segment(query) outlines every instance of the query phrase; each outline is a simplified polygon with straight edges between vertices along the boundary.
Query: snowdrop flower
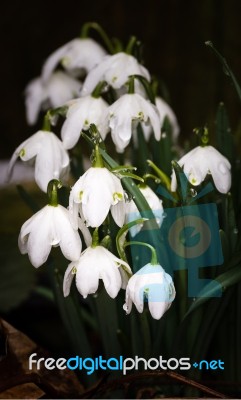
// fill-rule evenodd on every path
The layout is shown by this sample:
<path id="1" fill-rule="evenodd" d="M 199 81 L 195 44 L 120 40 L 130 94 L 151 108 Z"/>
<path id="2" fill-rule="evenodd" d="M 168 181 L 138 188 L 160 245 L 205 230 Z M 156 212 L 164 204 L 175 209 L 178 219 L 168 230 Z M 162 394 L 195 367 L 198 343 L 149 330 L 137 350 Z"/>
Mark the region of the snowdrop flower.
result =
<path id="1" fill-rule="evenodd" d="M 85 298 L 90 294 L 96 293 L 99 284 L 99 280 L 102 279 L 106 290 L 108 294 L 111 298 L 115 298 L 121 288 L 125 289 L 127 281 L 126 275 L 131 275 L 131 270 L 128 264 L 124 261 L 116 257 L 112 253 L 102 246 L 100 245 L 94 247 L 88 247 L 81 255 L 78 261 L 70 263 L 65 273 L 63 285 L 64 297 L 68 296 L 70 291 L 70 287 L 75 274 L 76 278 L 76 286 L 81 295 Z"/>
<path id="2" fill-rule="evenodd" d="M 163 268 L 159 264 L 153 265 L 149 263 L 142 268 L 130 278 L 126 290 L 126 302 L 123 307 L 127 314 L 131 313 L 132 303 L 134 303 L 139 313 L 142 313 L 144 308 L 144 301 L 148 301 L 149 310 L 154 319 L 160 319 L 169 308 L 175 297 L 175 288 L 171 276 L 165 272 Z"/>
<path id="3" fill-rule="evenodd" d="M 110 209 L 110 211 L 117 225 L 121 227 L 124 224 L 125 214 L 124 191 L 119 178 L 118 178 L 105 167 L 91 167 L 80 177 L 71 190 L 69 201 L 69 207 L 71 220 L 74 227 L 77 227 L 78 212 L 86 222 L 87 226 L 98 227 L 103 223 L 107 216 Z"/>
<path id="4" fill-rule="evenodd" d="M 147 125 L 150 124 L 152 127 L 156 140 L 160 140 L 161 136 L 161 128 L 159 115 L 157 110 L 155 106 L 138 94 L 136 93 L 134 94 L 125 94 L 110 106 L 108 114 L 109 124 L 113 141 L 116 146 L 118 152 L 123 152 L 126 147 L 129 143 L 131 139 L 132 133 L 132 124 L 138 122 L 142 122 Z"/>
<path id="5" fill-rule="evenodd" d="M 70 149 L 74 147 L 78 141 L 82 130 L 86 130 L 90 128 L 90 124 L 95 124 L 103 140 L 104 140 L 109 129 L 108 124 L 107 118 L 107 114 L 108 104 L 100 97 L 97 98 L 90 95 L 84 97 L 76 99 L 71 101 L 67 104 L 68 108 L 66 119 L 62 127 L 61 135 L 65 149 Z"/>
<path id="6" fill-rule="evenodd" d="M 162 98 L 158 97 L 156 97 L 155 102 L 160 116 L 161 124 L 162 127 L 165 117 L 168 117 L 170 123 L 172 128 L 172 136 L 174 141 L 176 140 L 179 134 L 180 130 L 176 116 L 171 108 Z"/>
<path id="7" fill-rule="evenodd" d="M 115 89 L 119 89 L 127 82 L 130 75 L 140 75 L 144 77 L 148 80 L 150 80 L 150 75 L 148 71 L 145 67 L 138 63 L 135 57 L 122 52 L 112 55 L 105 56 L 103 60 L 91 70 L 84 81 L 82 91 L 83 95 L 91 93 L 98 83 L 100 81 L 105 81 L 111 86 Z"/>
<path id="8" fill-rule="evenodd" d="M 182 167 L 184 172 L 188 176 L 189 182 L 193 185 L 198 185 L 203 182 L 207 174 L 211 174 L 215 185 L 218 191 L 222 193 L 227 193 L 231 186 L 231 171 L 230 173 L 231 166 L 227 158 L 226 158 L 218 151 L 213 147 L 209 145 L 205 146 L 199 146 L 195 148 L 182 157 L 177 163 Z M 171 190 L 175 191 L 177 187 L 177 183 L 175 174 L 173 171 L 172 175 Z"/>
<path id="9" fill-rule="evenodd" d="M 28 84 L 25 91 L 26 99 L 25 101 L 26 109 L 27 122 L 31 125 L 35 124 L 37 120 L 38 115 L 41 109 L 46 110 L 49 108 L 55 108 L 61 106 L 66 102 L 78 96 L 82 85 L 79 81 L 69 76 L 65 73 L 61 71 L 58 71 L 52 74 L 51 74 L 47 81 L 43 81 L 40 77 L 33 80 Z"/>
<path id="10" fill-rule="evenodd" d="M 35 160 L 35 178 L 36 182 L 42 191 L 46 192 L 49 181 L 53 179 L 58 179 L 65 181 L 68 177 L 70 160 L 67 151 L 64 149 L 63 144 L 54 133 L 47 131 L 40 130 L 17 147 L 10 161 L 8 171 L 8 177 L 10 178 L 13 167 L 18 157 L 25 161 Z"/>
<path id="11" fill-rule="evenodd" d="M 163 219 L 163 209 L 162 202 L 151 188 L 146 185 L 141 184 L 140 186 L 139 184 L 139 189 L 145 198 L 151 209 L 154 215 L 159 226 L 160 227 L 162 223 Z M 141 218 L 140 212 L 139 212 L 135 203 L 134 200 L 130 200 L 132 201 L 126 203 L 126 223 L 131 222 L 137 219 Z M 130 228 L 130 232 L 132 236 L 134 236 L 139 233 L 143 225 L 144 224 L 138 224 Z"/>
<path id="12" fill-rule="evenodd" d="M 25 222 L 21 229 L 18 242 L 20 251 L 23 254 L 28 254 L 30 261 L 33 266 L 37 268 L 46 262 L 52 247 L 60 246 L 63 255 L 70 261 L 78 260 L 81 254 L 82 244 L 78 231 L 74 230 L 69 219 L 69 211 L 60 205 L 53 206 L 51 205 L 47 205 Z"/>
<path id="13" fill-rule="evenodd" d="M 100 63 L 100 62 L 106 54 L 105 50 L 96 42 L 90 38 L 76 38 L 59 48 L 53 53 L 48 57 L 43 66 L 42 73 L 42 77 L 44 81 L 47 81 L 52 73 L 60 62 L 68 72 L 80 72 L 80 73 L 84 70 L 88 72 L 96 65 Z"/>

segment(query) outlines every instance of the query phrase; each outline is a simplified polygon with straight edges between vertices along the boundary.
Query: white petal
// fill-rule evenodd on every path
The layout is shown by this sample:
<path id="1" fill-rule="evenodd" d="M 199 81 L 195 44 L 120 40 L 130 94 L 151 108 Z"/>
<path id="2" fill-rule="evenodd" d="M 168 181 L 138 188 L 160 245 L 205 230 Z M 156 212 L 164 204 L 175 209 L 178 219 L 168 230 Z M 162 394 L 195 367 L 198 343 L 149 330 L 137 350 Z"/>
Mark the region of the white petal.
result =
<path id="1" fill-rule="evenodd" d="M 98 288 L 99 282 L 99 274 L 97 260 L 95 259 L 93 263 L 93 258 L 91 253 L 88 251 L 93 249 L 89 248 L 85 252 L 84 256 L 81 256 L 79 263 L 77 267 L 76 280 L 76 285 L 78 290 L 82 295 L 85 299 L 89 294 L 92 294 L 96 292 Z"/>
<path id="2" fill-rule="evenodd" d="M 124 225 L 125 219 L 125 204 L 124 200 L 122 201 L 120 201 L 116 204 L 112 206 L 111 207 L 111 213 L 114 220 L 116 224 L 120 227 L 121 227 Z"/>
<path id="3" fill-rule="evenodd" d="M 71 262 L 65 272 L 63 283 L 63 291 L 64 297 L 66 297 L 68 296 L 70 292 L 70 288 L 74 277 L 75 275 L 72 271 L 75 266 L 75 264 L 73 261 L 72 264 Z"/>
<path id="4" fill-rule="evenodd" d="M 61 137 L 63 141 L 64 146 L 66 149 L 70 149 L 74 147 L 77 143 L 80 137 L 83 126 L 84 121 L 83 120 L 83 115 L 79 112 L 77 111 L 70 116 L 72 117 L 67 117 L 62 127 L 61 132 Z"/>
<path id="5" fill-rule="evenodd" d="M 42 71 L 42 77 L 43 81 L 47 81 L 53 71 L 64 56 L 70 47 L 75 44 L 77 39 L 73 39 L 73 40 L 67 43 L 56 50 L 48 57 L 43 66 Z"/>
<path id="6" fill-rule="evenodd" d="M 91 245 L 92 241 L 92 237 L 89 230 L 86 226 L 83 220 L 81 219 L 83 218 L 79 218 L 78 221 L 78 226 L 81 231 L 83 235 L 86 246 L 89 247 Z"/>
<path id="7" fill-rule="evenodd" d="M 36 123 L 38 115 L 40 111 L 43 97 L 43 89 L 42 85 L 41 78 L 37 78 L 33 80 L 26 86 L 25 93 L 26 98 L 25 99 L 26 115 L 27 121 L 29 125 L 33 125 Z"/>
<path id="8" fill-rule="evenodd" d="M 71 261 L 75 261 L 79 259 L 81 253 L 82 245 L 80 237 L 77 231 L 72 228 L 69 218 L 69 213 L 63 206 L 59 205 L 56 207 L 54 207 L 54 221 L 58 234 L 59 240 L 59 244 L 62 252 L 65 257 L 66 258 Z"/>
<path id="9" fill-rule="evenodd" d="M 119 272 L 118 267 L 114 265 L 110 265 L 108 266 L 107 267 L 108 263 L 105 268 L 103 268 L 100 274 L 100 278 L 102 278 L 106 290 L 108 294 L 111 298 L 115 298 L 117 295 L 121 287 L 122 282 L 120 273 Z"/>
<path id="10" fill-rule="evenodd" d="M 153 318 L 159 320 L 163 315 L 169 307 L 169 303 L 161 302 L 157 302 L 159 301 L 153 302 L 149 301 L 148 304 L 150 312 Z"/>
<path id="11" fill-rule="evenodd" d="M 29 258 L 33 266 L 37 268 L 46 262 L 50 252 L 51 248 L 52 231 L 51 228 L 51 213 L 44 212 L 42 220 L 40 224 L 33 226 L 28 239 L 28 252 Z"/>

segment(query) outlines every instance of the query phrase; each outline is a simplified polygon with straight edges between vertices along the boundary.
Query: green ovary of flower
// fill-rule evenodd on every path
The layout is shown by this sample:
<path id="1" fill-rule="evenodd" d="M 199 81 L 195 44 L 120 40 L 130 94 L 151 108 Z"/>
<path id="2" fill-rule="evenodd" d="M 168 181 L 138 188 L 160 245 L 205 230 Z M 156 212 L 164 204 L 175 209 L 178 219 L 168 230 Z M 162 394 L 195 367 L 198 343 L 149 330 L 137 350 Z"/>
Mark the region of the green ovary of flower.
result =
<path id="1" fill-rule="evenodd" d="M 23 148 L 22 148 L 19 154 L 20 157 L 24 157 L 26 153 L 25 149 Z"/>
<path id="2" fill-rule="evenodd" d="M 123 199 L 123 195 L 121 193 L 115 192 L 113 195 L 113 200 L 119 202 L 117 201 L 121 201 Z"/>

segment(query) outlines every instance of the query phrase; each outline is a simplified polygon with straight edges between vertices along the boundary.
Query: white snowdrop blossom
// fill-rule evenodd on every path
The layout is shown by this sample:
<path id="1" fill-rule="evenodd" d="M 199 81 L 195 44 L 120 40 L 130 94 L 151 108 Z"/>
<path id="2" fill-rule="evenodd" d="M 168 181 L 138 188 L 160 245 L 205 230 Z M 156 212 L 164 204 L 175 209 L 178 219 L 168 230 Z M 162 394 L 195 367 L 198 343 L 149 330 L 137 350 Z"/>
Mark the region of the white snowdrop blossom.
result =
<path id="1" fill-rule="evenodd" d="M 116 54 L 112 55 L 105 56 L 103 60 L 91 70 L 84 81 L 82 91 L 83 95 L 91 93 L 98 83 L 100 81 L 105 81 L 111 86 L 115 89 L 120 89 L 127 82 L 130 75 L 140 75 L 144 77 L 149 81 L 150 79 L 150 75 L 148 71 L 145 67 L 138 63 L 137 59 L 131 55 L 121 52 Z"/>
<path id="2" fill-rule="evenodd" d="M 19 157 L 24 161 L 28 161 L 35 160 L 35 178 L 36 182 L 42 191 L 46 192 L 49 181 L 53 179 L 59 179 L 64 182 L 68 178 L 70 162 L 68 152 L 64 149 L 63 144 L 54 133 L 40 130 L 17 147 L 10 161 L 8 171 L 8 177 L 10 178 L 13 167 L 18 157 Z"/>
<path id="3" fill-rule="evenodd" d="M 86 222 L 87 226 L 98 227 L 103 223 L 107 216 L 109 211 L 110 211 L 117 225 L 121 227 L 124 223 L 125 217 L 125 213 L 124 192 L 119 178 L 118 178 L 106 168 L 91 167 L 83 174 L 75 184 L 70 192 L 69 205 L 70 215 L 73 226 L 77 228 L 78 213 Z"/>
<path id="4" fill-rule="evenodd" d="M 102 279 L 106 290 L 108 294 L 111 298 L 115 298 L 121 288 L 125 289 L 126 287 L 128 274 L 131 275 L 131 270 L 128 264 L 124 261 L 116 257 L 112 253 L 102 246 L 100 245 L 94 247 L 88 247 L 81 255 L 78 261 L 70 263 L 65 273 L 63 285 L 64 297 L 68 296 L 73 278 L 76 276 L 76 285 L 80 294 L 85 298 L 90 294 L 96 293 L 99 285 L 99 280 Z"/>
<path id="5" fill-rule="evenodd" d="M 61 137 L 65 148 L 70 149 L 74 147 L 78 141 L 82 130 L 86 130 L 90 128 L 90 124 L 95 124 L 103 140 L 104 140 L 109 129 L 108 124 L 107 117 L 108 103 L 100 97 L 96 98 L 90 95 L 84 97 L 76 99 L 71 101 L 67 104 L 68 108 L 66 119 L 62 127 L 61 133 Z"/>
<path id="6" fill-rule="evenodd" d="M 39 113 L 41 109 L 46 110 L 49 108 L 55 108 L 61 106 L 66 102 L 70 100 L 79 95 L 82 84 L 77 80 L 69 76 L 65 73 L 61 71 L 58 71 L 50 75 L 48 81 L 43 81 L 40 77 L 33 80 L 27 85 L 25 92 L 26 99 L 25 100 L 27 122 L 31 125 L 35 124 L 37 120 Z"/>
<path id="7" fill-rule="evenodd" d="M 139 313 L 142 313 L 144 308 L 144 302 L 147 301 L 150 312 L 154 319 L 160 319 L 169 308 L 175 297 L 175 288 L 171 276 L 165 272 L 163 268 L 159 264 L 155 265 L 147 264 L 131 277 L 127 285 L 125 303 L 123 307 L 127 314 L 131 313 L 132 303 L 134 303 Z"/>
<path id="8" fill-rule="evenodd" d="M 179 134 L 180 130 L 180 128 L 175 114 L 169 104 L 165 102 L 162 98 L 158 97 L 156 97 L 155 102 L 160 116 L 161 124 L 162 127 L 165 117 L 168 117 L 170 123 L 172 128 L 172 137 L 174 141 L 176 140 Z"/>
<path id="9" fill-rule="evenodd" d="M 106 52 L 97 42 L 90 38 L 76 38 L 62 46 L 55 51 L 48 57 L 43 66 L 42 71 L 42 77 L 44 81 L 48 80 L 50 76 L 55 69 L 59 63 L 68 71 L 76 75 L 84 70 L 84 71 L 88 72 L 96 65 L 100 63 L 100 62 L 106 54 Z"/>
<path id="10" fill-rule="evenodd" d="M 145 198 L 151 209 L 155 217 L 159 227 L 161 226 L 163 219 L 163 211 L 162 200 L 158 198 L 158 197 L 152 189 L 146 185 L 145 186 L 139 185 L 139 189 Z M 140 212 L 139 212 L 135 203 L 134 200 L 129 201 L 131 202 L 126 202 L 126 223 L 131 222 L 140 218 L 142 218 Z M 134 236 L 139 233 L 143 225 L 144 224 L 138 224 L 130 228 L 131 237 L 132 236 Z"/>
<path id="11" fill-rule="evenodd" d="M 81 240 L 78 231 L 74 230 L 70 222 L 68 210 L 60 205 L 55 206 L 47 205 L 24 223 L 21 229 L 18 242 L 20 251 L 23 254 L 28 254 L 30 261 L 34 267 L 38 267 L 46 262 L 52 247 L 60 246 L 62 252 L 66 259 L 71 261 L 78 260 L 80 256 L 82 248 Z"/>
<path id="12" fill-rule="evenodd" d="M 112 139 L 115 145 L 118 152 L 122 153 L 129 143 L 131 139 L 132 133 L 133 123 L 141 122 L 152 127 L 156 140 L 160 140 L 161 136 L 161 131 L 160 118 L 156 106 L 155 106 L 138 94 L 125 94 L 115 102 L 109 107 L 108 117 L 109 121 L 109 126 L 111 130 Z"/>
<path id="13" fill-rule="evenodd" d="M 211 174 L 215 185 L 218 191 L 222 193 L 227 193 L 231 186 L 231 171 L 230 173 L 231 166 L 227 158 L 225 157 L 218 151 L 213 147 L 209 145 L 205 146 L 199 146 L 195 148 L 182 157 L 177 163 L 181 166 L 189 181 L 193 185 L 198 185 L 203 182 L 207 174 Z M 175 191 L 177 187 L 177 183 L 175 174 L 173 171 L 172 175 L 171 190 Z"/>

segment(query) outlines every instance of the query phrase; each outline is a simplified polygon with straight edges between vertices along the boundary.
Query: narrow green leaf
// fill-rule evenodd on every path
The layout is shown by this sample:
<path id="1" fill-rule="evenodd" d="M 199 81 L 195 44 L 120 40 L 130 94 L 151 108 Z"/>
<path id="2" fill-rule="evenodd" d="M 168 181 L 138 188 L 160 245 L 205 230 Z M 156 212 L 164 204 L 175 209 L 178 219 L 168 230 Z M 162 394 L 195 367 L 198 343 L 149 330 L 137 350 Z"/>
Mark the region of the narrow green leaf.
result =
<path id="1" fill-rule="evenodd" d="M 227 113 L 225 107 L 223 103 L 220 103 L 218 107 L 217 113 L 216 116 L 216 129 L 215 133 L 216 139 L 216 146 L 219 151 L 232 163 L 233 163 L 234 159 L 234 142 L 233 137 L 231 133 L 231 130 Z"/>
<path id="2" fill-rule="evenodd" d="M 228 64 L 226 60 L 216 49 L 211 41 L 206 41 L 205 44 L 212 49 L 215 54 L 218 58 L 223 66 L 225 73 L 229 76 L 233 83 L 237 93 L 240 100 L 241 102 L 241 89 L 237 80 L 231 69 Z"/>
<path id="3" fill-rule="evenodd" d="M 104 347 L 104 351 L 106 358 L 117 357 L 120 355 L 120 347 L 118 337 L 118 332 L 120 328 L 118 320 L 118 314 L 115 300 L 111 299 L 108 295 L 102 286 L 101 291 L 99 288 L 97 296 L 96 295 L 95 299 L 98 321 L 99 330 L 101 335 L 102 341 Z"/>
<path id="4" fill-rule="evenodd" d="M 48 272 L 58 308 L 66 330 L 69 336 L 73 349 L 76 353 L 78 355 L 84 358 L 92 357 L 92 350 L 88 339 L 79 308 L 81 307 L 78 301 L 77 294 L 73 287 L 69 296 L 64 299 L 63 292 L 63 280 L 64 272 L 60 266 L 53 257 L 50 257 L 47 263 Z M 86 376 L 87 382 L 93 382 L 95 378 L 95 374 Z"/>

